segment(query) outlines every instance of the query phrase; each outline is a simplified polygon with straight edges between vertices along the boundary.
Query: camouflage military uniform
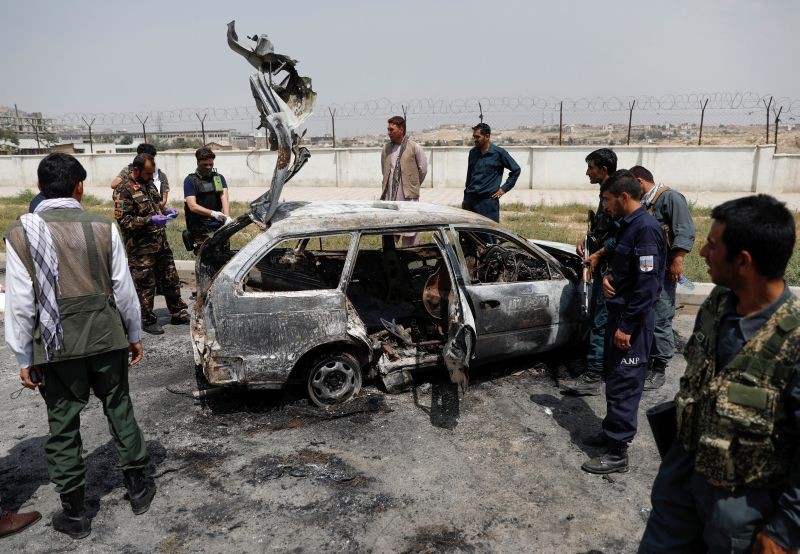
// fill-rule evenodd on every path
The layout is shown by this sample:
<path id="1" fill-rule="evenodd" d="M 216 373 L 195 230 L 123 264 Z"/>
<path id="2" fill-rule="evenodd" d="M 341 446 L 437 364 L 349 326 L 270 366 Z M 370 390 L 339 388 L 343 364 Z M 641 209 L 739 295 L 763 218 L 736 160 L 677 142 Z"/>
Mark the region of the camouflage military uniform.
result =
<path id="1" fill-rule="evenodd" d="M 186 306 L 180 295 L 180 281 L 176 270 L 172 252 L 168 242 L 165 228 L 160 228 L 151 222 L 151 216 L 163 213 L 160 203 L 160 196 L 152 181 L 143 186 L 129 179 L 118 186 L 115 204 L 115 217 L 123 232 L 130 270 L 138 294 L 141 307 L 142 320 L 145 325 L 158 321 L 153 311 L 153 305 L 157 282 L 163 292 L 169 310 L 173 317 L 182 318 L 187 317 Z"/>
<path id="2" fill-rule="evenodd" d="M 118 178 L 120 179 L 120 183 L 116 186 L 112 182 L 112 197 L 115 202 L 118 197 L 118 192 L 121 186 L 130 180 L 130 175 L 131 165 L 127 165 L 119 171 Z M 166 174 L 159 169 L 157 169 L 159 179 L 161 183 L 161 193 L 169 193 L 170 189 L 168 180 Z"/>
<path id="3" fill-rule="evenodd" d="M 678 437 L 663 461 L 652 491 L 653 510 L 639 552 L 692 552 L 698 549 L 731 552 L 749 552 L 755 533 L 764 528 L 771 538 L 786 548 L 797 548 L 800 544 L 800 482 L 797 475 L 800 452 L 800 378 L 796 369 L 800 363 L 800 300 L 786 289 L 781 299 L 765 310 L 748 318 L 734 319 L 736 299 L 728 289 L 716 286 L 699 311 L 694 332 L 686 348 L 687 368 L 676 398 Z M 739 348 L 741 340 L 730 342 L 726 333 L 734 324 L 746 342 Z"/>

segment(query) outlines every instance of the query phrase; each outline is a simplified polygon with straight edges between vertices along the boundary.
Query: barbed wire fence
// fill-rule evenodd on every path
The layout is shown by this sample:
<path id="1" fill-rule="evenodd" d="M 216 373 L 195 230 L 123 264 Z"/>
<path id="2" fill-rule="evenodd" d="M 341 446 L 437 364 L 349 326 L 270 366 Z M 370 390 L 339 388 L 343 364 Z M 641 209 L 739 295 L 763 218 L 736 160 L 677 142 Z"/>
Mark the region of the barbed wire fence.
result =
<path id="1" fill-rule="evenodd" d="M 723 123 L 752 125 L 764 124 L 764 143 L 777 143 L 779 122 L 800 122 L 800 99 L 747 92 L 667 94 L 659 96 L 599 97 L 565 98 L 528 96 L 443 99 L 421 98 L 398 101 L 385 98 L 318 105 L 306 125 L 315 132 L 321 131 L 332 137 L 335 145 L 337 123 L 346 136 L 358 127 L 363 130 L 365 122 L 375 121 L 377 126 L 369 125 L 380 133 L 387 117 L 402 113 L 409 121 L 409 126 L 421 122 L 434 125 L 438 122 L 473 124 L 484 119 L 491 120 L 496 128 L 528 126 L 558 126 L 558 144 L 563 144 L 563 126 L 570 124 L 627 124 L 624 143 L 631 144 L 631 130 L 635 125 L 656 124 L 666 121 L 699 125 L 698 144 L 702 144 L 702 126 Z M 254 105 L 235 107 L 178 108 L 165 110 L 95 113 L 68 113 L 47 117 L 21 117 L 10 114 L 0 115 L 0 128 L 23 128 L 26 124 L 38 133 L 41 129 L 87 129 L 90 136 L 97 127 L 118 130 L 133 126 L 142 128 L 142 135 L 146 138 L 148 129 L 200 127 L 205 142 L 206 124 L 248 124 L 253 131 L 259 120 L 258 110 Z"/>

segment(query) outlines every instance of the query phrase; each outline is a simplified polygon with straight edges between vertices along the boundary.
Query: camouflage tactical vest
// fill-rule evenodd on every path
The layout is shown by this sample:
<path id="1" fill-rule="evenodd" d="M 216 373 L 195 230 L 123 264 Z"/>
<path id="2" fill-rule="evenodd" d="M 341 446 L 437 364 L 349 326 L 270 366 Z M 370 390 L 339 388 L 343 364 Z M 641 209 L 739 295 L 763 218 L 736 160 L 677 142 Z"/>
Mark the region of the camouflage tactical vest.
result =
<path id="1" fill-rule="evenodd" d="M 741 486 L 773 487 L 786 481 L 797 440 L 797 436 L 786 409 L 784 393 L 800 358 L 800 299 L 793 295 L 762 325 L 727 366 L 716 371 L 716 341 L 719 321 L 729 295 L 729 289 L 716 287 L 702 306 L 698 315 L 698 324 L 685 349 L 687 367 L 676 398 L 678 437 L 687 451 L 695 453 L 695 469 L 706 477 L 711 484 L 731 489 Z"/>
<path id="2" fill-rule="evenodd" d="M 128 347 L 128 342 L 120 314 L 117 310 L 111 283 L 111 222 L 105 218 L 87 213 L 78 209 L 58 209 L 39 213 L 46 222 L 53 238 L 59 267 L 57 302 L 63 330 L 63 342 L 61 351 L 55 352 L 51 362 L 55 362 L 98 354 Z M 38 298 L 38 286 L 28 240 L 22 225 L 18 221 L 9 228 L 6 238 L 19 256 L 33 282 Z M 33 346 L 33 365 L 48 363 L 46 356 L 39 326 L 39 305 L 37 301 Z"/>

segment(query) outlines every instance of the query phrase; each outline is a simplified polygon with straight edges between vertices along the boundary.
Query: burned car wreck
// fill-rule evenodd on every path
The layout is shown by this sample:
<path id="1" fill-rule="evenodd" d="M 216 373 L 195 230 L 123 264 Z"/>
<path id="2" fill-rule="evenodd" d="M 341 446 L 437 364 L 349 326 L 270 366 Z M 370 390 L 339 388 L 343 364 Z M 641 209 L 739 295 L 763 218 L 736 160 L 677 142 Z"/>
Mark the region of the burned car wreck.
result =
<path id="1" fill-rule="evenodd" d="M 580 260 L 566 245 L 534 244 L 473 213 L 454 208 L 415 202 L 278 202 L 283 187 L 308 161 L 309 151 L 300 145 L 299 125 L 310 115 L 316 95 L 308 78 L 299 76 L 292 58 L 276 53 L 266 34 L 248 37 L 255 45 L 241 44 L 232 21 L 228 26 L 227 44 L 260 72 L 250 77 L 250 88 L 278 159 L 269 189 L 250 205 L 251 210 L 216 231 L 200 248 L 196 264 L 197 296 L 191 330 L 195 361 L 210 385 L 279 389 L 294 381 L 304 382 L 312 401 L 321 406 L 343 403 L 359 392 L 363 379 L 378 378 L 389 391 L 403 390 L 413 382 L 413 370 L 445 365 L 452 381 L 465 389 L 470 365 L 554 349 L 569 343 L 579 334 L 586 300 Z M 401 233 L 419 233 L 416 246 L 396 247 L 395 236 Z"/>
<path id="2" fill-rule="evenodd" d="M 546 351 L 569 344 L 578 333 L 581 322 L 580 259 L 551 243 L 540 247 L 480 216 L 459 209 L 421 203 L 369 202 L 291 202 L 279 204 L 268 226 L 247 213 L 216 233 L 201 250 L 197 264 L 198 296 L 192 328 L 195 359 L 210 384 L 277 389 L 292 381 L 304 381 L 311 399 L 319 405 L 343 403 L 359 391 L 363 379 L 378 378 L 389 391 L 401 390 L 413 382 L 412 371 L 444 364 L 454 382 L 466 385 L 467 367 L 509 357 Z M 395 234 L 419 232 L 418 246 L 396 247 Z M 236 240 L 243 233 L 249 240 Z"/>

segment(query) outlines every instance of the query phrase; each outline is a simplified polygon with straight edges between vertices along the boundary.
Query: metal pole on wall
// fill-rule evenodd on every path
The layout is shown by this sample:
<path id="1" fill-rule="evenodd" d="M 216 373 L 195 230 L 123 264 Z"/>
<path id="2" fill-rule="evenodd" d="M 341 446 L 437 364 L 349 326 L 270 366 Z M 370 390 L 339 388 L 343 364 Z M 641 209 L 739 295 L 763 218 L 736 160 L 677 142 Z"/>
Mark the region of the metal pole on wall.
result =
<path id="1" fill-rule="evenodd" d="M 35 134 L 37 145 L 37 154 L 41 154 L 41 148 L 39 134 L 38 126 L 36 123 L 32 123 L 32 124 Z"/>
<path id="2" fill-rule="evenodd" d="M 627 136 L 627 145 L 630 145 L 631 130 L 632 124 L 632 115 L 636 102 L 635 98 L 630 105 L 629 108 L 629 120 Z"/>
<path id="3" fill-rule="evenodd" d="M 201 130 L 203 141 L 203 146 L 207 145 L 204 126 L 204 122 L 208 114 L 204 114 L 203 118 L 201 120 L 200 115 L 196 113 L 196 117 L 197 117 L 201 124 Z"/>
<path id="4" fill-rule="evenodd" d="M 478 102 L 479 110 L 479 118 L 481 123 L 483 123 L 484 116 L 483 115 L 481 102 Z"/>
<path id="5" fill-rule="evenodd" d="M 701 118 L 700 125 L 698 143 L 699 147 L 702 143 L 702 138 L 704 122 L 704 113 L 709 99 L 706 99 L 702 105 L 701 108 Z"/>
<path id="6" fill-rule="evenodd" d="M 330 114 L 331 119 L 331 123 L 333 148 L 336 148 L 336 144 L 335 123 L 335 116 L 336 110 L 334 109 L 332 110 L 329 106 L 328 110 Z"/>
<path id="7" fill-rule="evenodd" d="M 406 131 L 408 128 L 408 123 L 407 112 L 408 108 L 406 106 L 402 105 L 401 104 L 401 109 L 403 113 L 403 117 L 406 122 Z"/>
<path id="8" fill-rule="evenodd" d="M 766 133 L 765 144 L 769 144 L 769 137 L 770 115 L 770 107 L 773 101 L 773 97 L 770 97 L 769 103 L 768 103 L 762 99 L 766 109 Z"/>
<path id="9" fill-rule="evenodd" d="M 15 122 L 17 127 L 17 131 L 23 131 L 23 127 L 20 123 L 19 113 L 16 102 L 14 105 L 15 113 Z"/>
<path id="10" fill-rule="evenodd" d="M 563 125 L 563 101 L 560 102 L 559 119 L 559 145 L 562 145 Z"/>
<path id="11" fill-rule="evenodd" d="M 775 150 L 777 153 L 778 145 L 778 129 L 780 118 L 779 120 L 783 107 L 782 105 L 776 114 L 775 110 L 773 106 L 773 112 L 775 115 L 774 127 L 775 125 L 774 134 L 774 138 Z"/>
<path id="12" fill-rule="evenodd" d="M 143 143 L 147 143 L 146 129 L 145 126 L 146 121 L 149 119 L 149 115 L 145 117 L 144 121 L 140 118 L 138 114 L 136 114 L 137 119 L 138 119 L 142 126 L 143 134 Z"/>
<path id="13" fill-rule="evenodd" d="M 82 119 L 87 126 L 88 127 L 90 144 L 90 153 L 94 154 L 93 153 L 93 143 L 92 126 L 95 121 L 96 118 L 93 118 L 91 122 L 87 122 L 85 118 L 82 117 Z"/>

